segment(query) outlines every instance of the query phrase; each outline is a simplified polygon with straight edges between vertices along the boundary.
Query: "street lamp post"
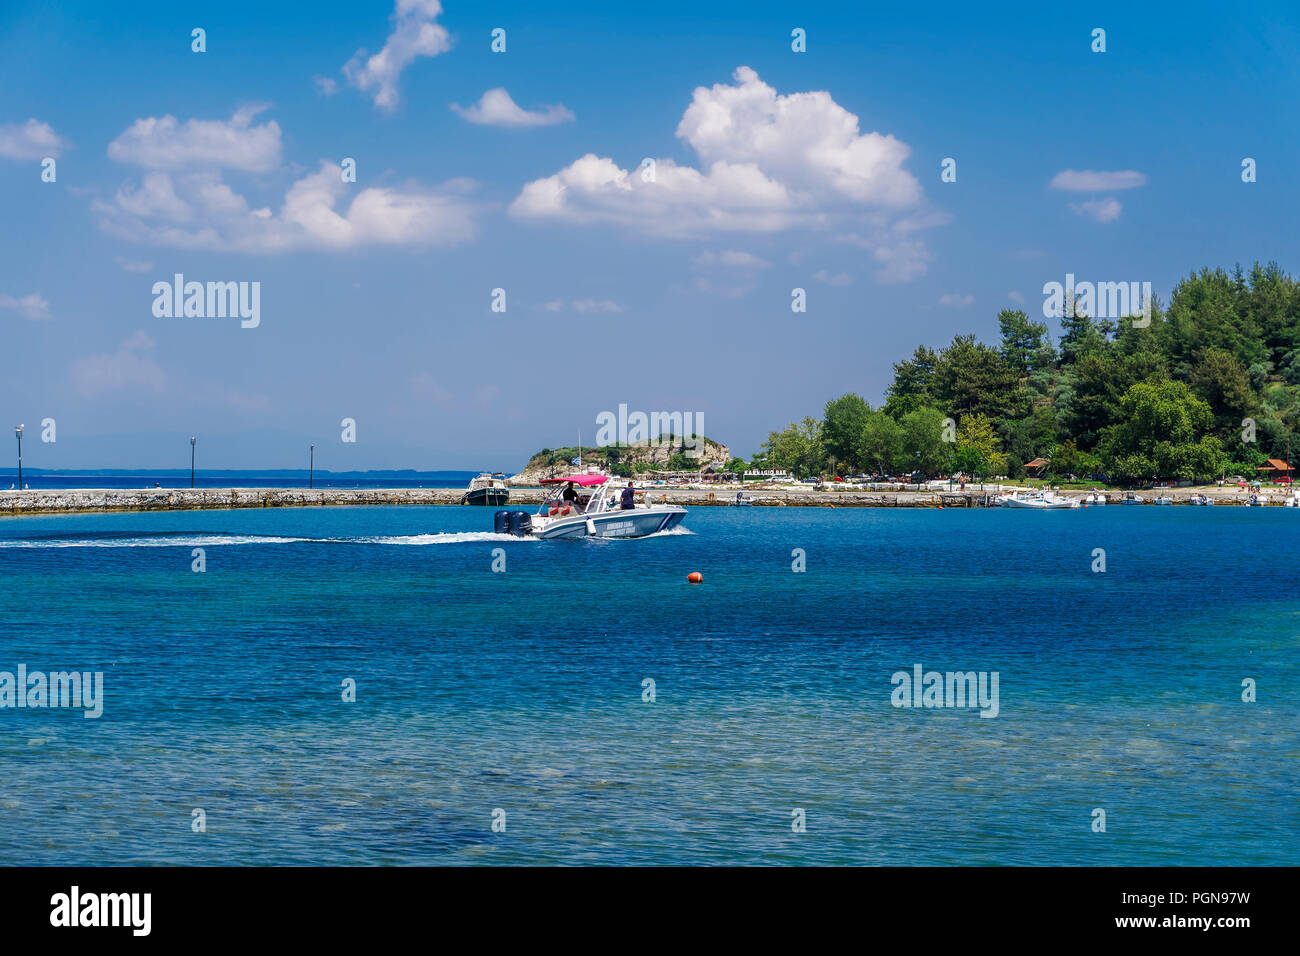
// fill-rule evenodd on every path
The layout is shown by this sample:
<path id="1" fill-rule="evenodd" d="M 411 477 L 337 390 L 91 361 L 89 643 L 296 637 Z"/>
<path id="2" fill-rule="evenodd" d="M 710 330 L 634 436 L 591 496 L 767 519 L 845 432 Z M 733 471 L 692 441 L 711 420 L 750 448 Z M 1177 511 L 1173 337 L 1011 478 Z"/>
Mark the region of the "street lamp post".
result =
<path id="1" fill-rule="evenodd" d="M 190 437 L 191 449 L 191 489 L 195 488 L 195 451 L 196 439 L 195 435 Z"/>
<path id="2" fill-rule="evenodd" d="M 309 489 L 314 488 L 314 444 L 310 444 L 311 453 L 309 471 Z"/>
<path id="3" fill-rule="evenodd" d="M 24 425 L 20 424 L 14 428 L 18 445 L 18 490 L 23 490 L 22 469 L 22 461 L 21 444 Z"/>

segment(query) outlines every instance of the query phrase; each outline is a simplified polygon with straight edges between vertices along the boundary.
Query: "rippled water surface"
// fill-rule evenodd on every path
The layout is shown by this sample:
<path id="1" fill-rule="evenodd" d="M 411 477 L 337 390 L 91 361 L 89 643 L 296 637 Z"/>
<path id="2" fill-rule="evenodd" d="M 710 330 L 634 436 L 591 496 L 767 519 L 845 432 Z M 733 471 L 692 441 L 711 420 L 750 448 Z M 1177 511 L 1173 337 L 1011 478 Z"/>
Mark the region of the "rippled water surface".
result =
<path id="1" fill-rule="evenodd" d="M 0 669 L 103 671 L 104 715 L 88 721 L 76 710 L 0 708 L 0 864 L 430 863 L 1299 864 L 1300 572 L 1292 555 L 1300 514 L 1285 509 L 1097 508 L 1072 512 L 693 508 L 682 532 L 637 541 L 535 542 L 492 536 L 489 508 L 389 507 L 0 518 Z M 924 670 L 998 672 L 1000 712 L 892 707 L 891 674 Z M 1257 681 L 1258 701 L 1242 702 L 1244 679 Z M 792 573 L 793 549 L 805 551 L 807 572 Z M 805 810 L 808 832 L 792 832 L 794 809 Z M 192 832 L 193 809 L 205 811 L 207 832 Z M 346 678 L 356 680 L 356 703 L 340 699 Z M 205 550 L 206 572 L 192 572 L 193 549 Z M 1095 809 L 1106 811 L 1106 833 L 1092 832 Z M 1105 549 L 1106 573 L 1094 573 L 1095 549 Z M 492 831 L 495 809 L 505 811 L 506 832 Z"/>

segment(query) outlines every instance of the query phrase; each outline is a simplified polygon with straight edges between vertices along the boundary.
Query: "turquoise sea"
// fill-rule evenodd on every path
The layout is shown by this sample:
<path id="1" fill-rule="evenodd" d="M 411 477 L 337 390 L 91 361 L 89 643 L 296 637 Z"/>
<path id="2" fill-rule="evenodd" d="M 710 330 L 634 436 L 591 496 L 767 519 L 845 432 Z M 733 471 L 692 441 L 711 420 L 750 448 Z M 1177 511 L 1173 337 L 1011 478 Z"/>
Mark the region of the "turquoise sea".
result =
<path id="1" fill-rule="evenodd" d="M 693 508 L 682 532 L 637 541 L 535 542 L 491 536 L 492 510 L 450 507 L 331 508 L 0 518 L 0 669 L 103 671 L 105 700 L 99 720 L 69 709 L 0 709 L 0 864 L 1300 864 L 1300 568 L 1292 554 L 1300 513 L 1289 509 L 1108 507 L 1070 512 Z M 893 707 L 891 674 L 928 670 L 998 672 L 999 716 L 988 720 L 975 709 Z M 1243 680 L 1256 681 L 1258 700 L 1242 702 Z M 193 548 L 204 549 L 206 571 L 192 572 Z M 807 571 L 792 572 L 793 549 L 803 549 Z M 1106 811 L 1106 832 L 1093 832 L 1094 809 Z M 344 680 L 355 680 L 356 702 L 342 701 Z M 194 809 L 204 810 L 207 831 L 193 831 Z M 1105 550 L 1106 572 L 1094 573 L 1095 549 Z M 791 828 L 796 809 L 805 812 L 806 833 Z"/>

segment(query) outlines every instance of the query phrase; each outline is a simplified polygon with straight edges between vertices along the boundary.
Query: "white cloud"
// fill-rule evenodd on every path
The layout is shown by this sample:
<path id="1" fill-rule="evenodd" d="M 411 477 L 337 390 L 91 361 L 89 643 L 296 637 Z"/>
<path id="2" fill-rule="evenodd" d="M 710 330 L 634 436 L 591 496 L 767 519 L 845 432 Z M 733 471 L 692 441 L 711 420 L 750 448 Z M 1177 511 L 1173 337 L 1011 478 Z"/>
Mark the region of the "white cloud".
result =
<path id="1" fill-rule="evenodd" d="M 450 35 L 446 28 L 435 22 L 441 11 L 440 0 L 397 0 L 392 18 L 393 26 L 384 46 L 377 54 L 367 57 L 364 50 L 359 50 L 342 70 L 352 85 L 372 95 L 376 107 L 391 112 L 400 102 L 397 84 L 403 70 L 420 57 L 432 57 L 448 51 L 452 46 Z"/>
<path id="2" fill-rule="evenodd" d="M 485 92 L 477 103 L 469 107 L 463 107 L 452 103 L 450 109 L 468 121 L 475 124 L 510 128 L 548 126 L 574 121 L 574 114 L 563 105 L 545 106 L 533 111 L 526 110 L 517 105 L 504 88 L 496 88 Z"/>
<path id="3" fill-rule="evenodd" d="M 877 225 L 876 229 L 866 235 L 851 233 L 837 237 L 837 241 L 857 246 L 868 251 L 879 266 L 876 276 L 879 281 L 886 284 L 895 284 L 913 281 L 926 273 L 929 262 L 933 257 L 922 240 L 901 238 L 907 234 L 906 229 Z"/>
<path id="4" fill-rule="evenodd" d="M 145 261 L 132 260 L 119 256 L 115 259 L 124 271 L 135 273 L 147 273 L 153 271 L 153 263 Z"/>
<path id="5" fill-rule="evenodd" d="M 568 307 L 581 314 L 611 314 L 623 312 L 623 306 L 611 300 L 597 300 L 589 298 L 583 299 L 573 300 L 567 303 L 561 299 L 552 300 L 543 304 L 539 307 L 546 312 L 555 313 L 562 312 Z"/>
<path id="6" fill-rule="evenodd" d="M 33 292 L 18 298 L 8 294 L 0 294 L 0 309 L 11 309 L 16 311 L 25 318 L 35 321 L 50 320 L 52 316 L 49 310 L 49 302 L 37 293 Z"/>
<path id="7" fill-rule="evenodd" d="M 720 252 L 705 250 L 698 254 L 693 260 L 696 265 L 707 267 L 718 265 L 740 268 L 757 269 L 768 268 L 771 263 L 748 252 L 733 250 L 727 250 Z"/>
<path id="8" fill-rule="evenodd" d="M 57 158 L 68 145 L 67 141 L 58 136 L 49 124 L 32 118 L 23 123 L 0 124 L 0 157 L 15 160 L 39 160 L 48 157 Z"/>
<path id="9" fill-rule="evenodd" d="M 574 310 L 583 314 L 610 314 L 623 312 L 622 306 L 610 300 L 576 299 L 571 304 Z"/>
<path id="10" fill-rule="evenodd" d="M 962 307 L 968 306 L 973 303 L 974 299 L 973 295 L 967 294 L 954 294 L 943 294 L 939 299 L 939 304 L 947 306 Z"/>
<path id="11" fill-rule="evenodd" d="M 856 208 L 895 212 L 917 204 L 922 198 L 920 184 L 903 166 L 911 149 L 892 136 L 860 132 L 858 118 L 834 102 L 825 91 L 779 95 L 746 66 L 734 72 L 735 84 L 697 88 L 676 133 L 697 154 L 701 167 L 679 166 L 670 159 L 656 159 L 652 178 L 648 169 L 623 170 L 612 159 L 589 153 L 553 175 L 527 183 L 509 209 L 517 218 L 581 223 L 611 223 L 663 237 L 689 237 L 727 231 L 772 232 L 798 226 L 819 226 Z"/>
<path id="12" fill-rule="evenodd" d="M 122 343 L 115 353 L 88 356 L 71 363 L 69 373 L 74 389 L 83 396 L 92 396 L 128 388 L 141 388 L 157 393 L 163 391 L 166 381 L 165 373 L 147 353 L 157 343 L 143 331 L 137 331 L 132 337 Z"/>
<path id="13" fill-rule="evenodd" d="M 157 170 L 208 169 L 230 168 L 248 172 L 267 172 L 277 167 L 281 159 L 281 129 L 274 120 L 254 126 L 252 120 L 268 107 L 263 103 L 238 108 L 229 121 L 191 119 L 182 124 L 173 116 L 141 118 L 109 144 L 108 155 L 113 160 Z"/>
<path id="14" fill-rule="evenodd" d="M 853 277 L 846 273 L 830 274 L 826 269 L 820 269 L 813 276 L 814 280 L 834 286 L 845 286 L 853 282 Z"/>
<path id="15" fill-rule="evenodd" d="M 1077 215 L 1092 219 L 1097 222 L 1103 224 L 1116 221 L 1121 214 L 1122 204 L 1112 196 L 1101 200 L 1090 200 L 1079 203 L 1073 203 L 1069 204 L 1071 210 Z"/>
<path id="16" fill-rule="evenodd" d="M 1147 181 L 1145 174 L 1134 170 L 1112 171 L 1100 171 L 1067 169 L 1056 174 L 1050 182 L 1051 188 L 1073 191 L 1089 191 L 1096 192 L 1128 189 L 1143 186 Z"/>
<path id="17" fill-rule="evenodd" d="M 337 92 L 338 87 L 335 79 L 319 75 L 314 75 L 313 81 L 318 93 L 323 96 L 332 96 Z"/>
<path id="18" fill-rule="evenodd" d="M 1026 300 L 1023 294 L 1017 290 L 1013 290 L 1008 293 L 1008 298 L 1020 304 L 1024 304 Z"/>
<path id="19" fill-rule="evenodd" d="M 276 124 L 250 125 L 260 107 L 239 110 L 230 122 L 191 120 L 182 125 L 173 118 L 138 120 L 109 147 L 112 158 L 149 168 L 140 181 L 123 184 L 110 201 L 94 200 L 91 207 L 104 231 L 126 240 L 192 249 L 269 253 L 305 248 L 337 250 L 369 245 L 452 245 L 472 239 L 477 232 L 478 207 L 467 196 L 473 184 L 459 179 L 435 188 L 421 185 L 359 187 L 343 182 L 339 164 L 321 159 L 316 171 L 299 176 L 285 191 L 278 213 L 269 206 L 255 205 L 222 180 L 222 166 L 245 172 L 269 172 L 280 164 L 280 129 Z"/>

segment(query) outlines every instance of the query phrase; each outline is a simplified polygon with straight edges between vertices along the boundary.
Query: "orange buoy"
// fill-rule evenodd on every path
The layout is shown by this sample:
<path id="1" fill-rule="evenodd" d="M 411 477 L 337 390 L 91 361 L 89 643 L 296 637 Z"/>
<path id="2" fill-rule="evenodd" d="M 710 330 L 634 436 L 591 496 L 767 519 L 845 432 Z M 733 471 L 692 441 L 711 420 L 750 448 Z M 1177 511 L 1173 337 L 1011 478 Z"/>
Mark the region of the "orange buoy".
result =
<path id="1" fill-rule="evenodd" d="M 702 583 L 703 577 L 700 572 L 691 572 L 687 578 L 688 582 L 694 584 Z"/>

